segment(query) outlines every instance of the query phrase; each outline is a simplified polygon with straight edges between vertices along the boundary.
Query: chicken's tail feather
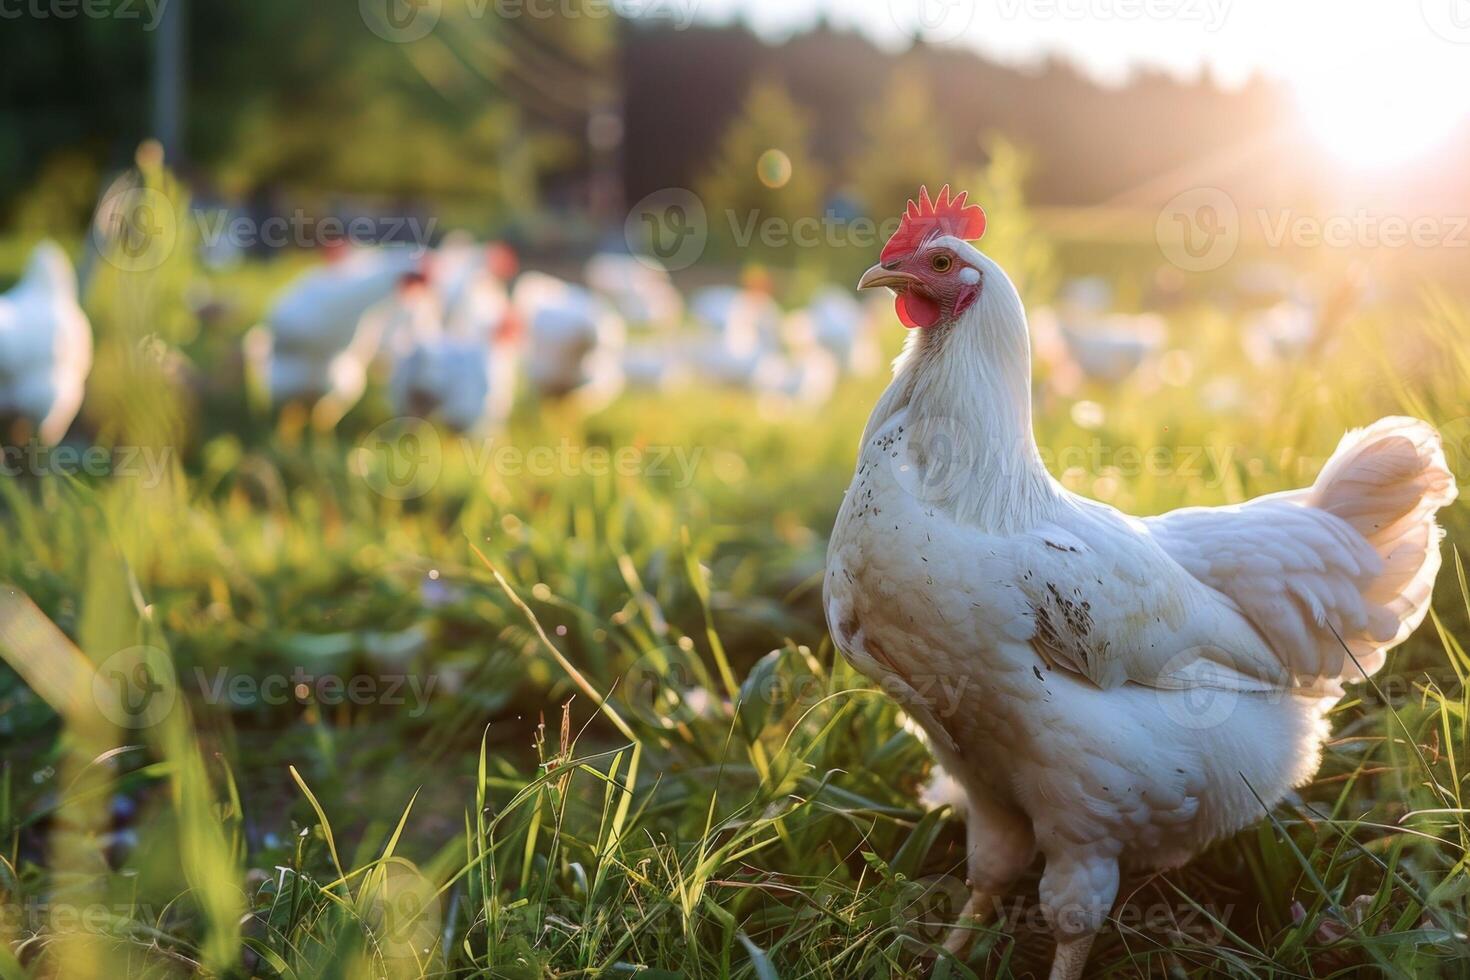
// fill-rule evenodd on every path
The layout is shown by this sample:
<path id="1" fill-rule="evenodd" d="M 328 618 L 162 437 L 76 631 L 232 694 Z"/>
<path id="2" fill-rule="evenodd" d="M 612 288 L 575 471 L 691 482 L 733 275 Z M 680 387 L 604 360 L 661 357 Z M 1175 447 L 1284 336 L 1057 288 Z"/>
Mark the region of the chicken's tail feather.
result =
<path id="1" fill-rule="evenodd" d="M 1361 592 L 1370 612 L 1364 630 L 1342 638 L 1365 674 L 1371 674 L 1382 665 L 1386 650 L 1407 637 L 1424 620 L 1441 559 L 1439 546 L 1443 535 L 1435 520 L 1436 512 L 1456 499 L 1457 487 L 1447 465 L 1439 434 L 1426 422 L 1406 417 L 1386 417 L 1364 428 L 1346 434 L 1302 502 L 1342 519 L 1367 540 L 1382 561 L 1382 567 Z"/>

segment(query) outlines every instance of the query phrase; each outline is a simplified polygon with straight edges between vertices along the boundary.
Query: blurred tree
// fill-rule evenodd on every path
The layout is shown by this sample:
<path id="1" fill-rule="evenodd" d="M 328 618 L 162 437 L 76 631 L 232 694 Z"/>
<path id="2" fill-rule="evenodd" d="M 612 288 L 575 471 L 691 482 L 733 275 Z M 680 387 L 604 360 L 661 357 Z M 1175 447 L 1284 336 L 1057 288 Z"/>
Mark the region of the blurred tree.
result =
<path id="1" fill-rule="evenodd" d="M 489 16 L 499 8 L 466 0 L 444 0 L 431 29 L 421 37 L 386 40 L 368 22 L 367 7 L 355 4 L 302 6 L 282 0 L 235 8 L 200 31 L 199 45 L 212 53 L 196 58 L 192 143 L 199 158 L 210 161 L 224 191 L 233 195 L 278 186 L 299 192 L 371 194 L 430 199 L 503 213 L 528 206 L 524 166 L 540 171 L 564 162 L 585 128 L 588 89 L 604 82 L 610 20 L 592 17 Z M 271 71 L 259 71 L 261 50 L 272 51 Z"/>
<path id="2" fill-rule="evenodd" d="M 615 16 L 600 0 L 563 0 L 552 8 L 526 4 L 517 17 L 484 0 L 450 0 L 414 8 L 425 21 L 399 34 L 373 16 L 377 3 L 303 4 L 289 0 L 261 0 L 248 4 L 201 3 L 183 9 L 187 52 L 185 154 L 171 162 L 197 183 L 235 197 L 286 189 L 296 195 L 347 193 L 393 199 L 431 197 L 451 213 L 456 205 L 494 214 L 535 207 L 536 176 L 586 169 L 585 136 L 595 94 L 609 89 Z M 60 167 L 66 174 L 45 176 L 49 187 L 75 176 L 77 155 L 101 173 L 126 168 L 133 148 L 149 134 L 154 25 L 150 5 L 102 0 L 117 7 L 110 17 L 26 17 L 0 33 L 0 169 L 0 204 L 14 211 L 44 168 Z"/>
<path id="3" fill-rule="evenodd" d="M 826 174 L 812 156 L 809 146 L 810 122 L 781 84 L 767 79 L 753 84 L 741 113 L 726 130 L 707 175 L 696 183 L 706 209 L 713 243 L 727 248 L 786 249 L 802 243 L 795 241 L 801 233 L 796 224 L 801 218 L 816 223 L 813 232 L 819 234 Z"/>
<path id="4" fill-rule="evenodd" d="M 984 208 L 987 217 L 986 230 L 980 246 L 986 254 L 1004 268 L 1027 303 L 1046 301 L 1055 290 L 1057 273 L 1053 248 L 1026 202 L 1025 187 L 1031 168 L 1030 156 L 1007 138 L 995 134 L 986 143 L 989 159 L 986 165 L 965 175 L 953 185 L 956 190 L 968 190 L 971 200 Z"/>
<path id="5" fill-rule="evenodd" d="M 76 150 L 65 150 L 54 153 L 42 168 L 37 179 L 28 192 L 17 200 L 13 216 L 13 226 L 23 237 L 34 238 L 46 236 L 63 238 L 73 236 L 88 223 L 95 206 L 100 178 L 97 163 L 92 157 Z"/>
<path id="6" fill-rule="evenodd" d="M 880 102 L 863 110 L 861 128 L 864 136 L 858 156 L 849 166 L 855 190 L 870 215 L 881 220 L 900 213 L 906 201 L 915 195 L 921 182 L 937 190 L 952 174 L 952 159 L 944 129 L 935 110 L 928 82 L 912 63 L 893 69 Z"/>

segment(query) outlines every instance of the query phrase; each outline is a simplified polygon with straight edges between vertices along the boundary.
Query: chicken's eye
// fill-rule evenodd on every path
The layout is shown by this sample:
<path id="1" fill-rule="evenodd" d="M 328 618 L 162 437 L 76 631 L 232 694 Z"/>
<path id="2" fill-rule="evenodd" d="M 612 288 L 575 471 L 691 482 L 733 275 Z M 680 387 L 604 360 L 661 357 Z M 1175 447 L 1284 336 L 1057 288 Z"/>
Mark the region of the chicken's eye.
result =
<path id="1" fill-rule="evenodd" d="M 949 271 L 952 265 L 952 260 L 950 256 L 943 253 L 935 254 L 931 259 L 931 266 L 935 272 L 944 273 Z"/>

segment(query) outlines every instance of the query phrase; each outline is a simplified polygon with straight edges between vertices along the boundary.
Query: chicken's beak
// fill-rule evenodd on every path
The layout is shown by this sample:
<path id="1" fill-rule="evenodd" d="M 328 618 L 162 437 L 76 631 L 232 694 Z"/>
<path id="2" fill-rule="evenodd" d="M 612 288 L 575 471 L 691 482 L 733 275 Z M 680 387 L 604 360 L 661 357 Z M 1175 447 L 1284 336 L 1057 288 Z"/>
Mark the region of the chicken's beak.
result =
<path id="1" fill-rule="evenodd" d="M 857 285 L 858 290 L 886 286 L 898 291 L 908 287 L 915 279 L 910 274 L 886 268 L 881 264 L 877 264 L 868 269 L 862 276 Z"/>

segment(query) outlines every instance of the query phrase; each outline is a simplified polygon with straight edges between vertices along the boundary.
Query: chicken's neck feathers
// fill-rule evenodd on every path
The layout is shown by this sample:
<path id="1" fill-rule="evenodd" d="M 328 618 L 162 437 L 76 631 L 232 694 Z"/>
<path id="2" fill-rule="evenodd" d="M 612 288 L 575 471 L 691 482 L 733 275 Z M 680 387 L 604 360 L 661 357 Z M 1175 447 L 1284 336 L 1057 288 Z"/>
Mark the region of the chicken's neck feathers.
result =
<path id="1" fill-rule="evenodd" d="M 924 484 L 936 503 L 955 521 L 996 534 L 1015 534 L 1051 518 L 1064 495 L 1043 466 L 1032 429 L 1030 348 L 1024 311 L 1015 290 L 998 267 L 985 258 L 985 287 L 976 302 L 957 320 L 913 331 L 895 365 L 895 378 L 877 404 L 864 435 L 865 445 L 898 411 L 904 411 L 911 448 L 923 457 L 931 445 L 948 471 Z"/>

